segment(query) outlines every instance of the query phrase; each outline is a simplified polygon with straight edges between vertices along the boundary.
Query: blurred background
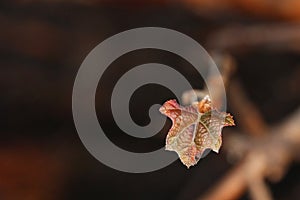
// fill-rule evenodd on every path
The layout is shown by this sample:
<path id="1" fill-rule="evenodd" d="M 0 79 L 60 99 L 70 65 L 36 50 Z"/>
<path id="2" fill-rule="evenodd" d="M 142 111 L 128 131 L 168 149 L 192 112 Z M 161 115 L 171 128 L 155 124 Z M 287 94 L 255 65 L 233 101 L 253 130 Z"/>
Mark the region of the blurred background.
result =
<path id="1" fill-rule="evenodd" d="M 271 199 L 296 200 L 300 198 L 300 167 L 299 162 L 300 132 L 299 121 L 300 83 L 300 1 L 296 0 L 273 1 L 269 0 L 144 0 L 10 0 L 1 0 L 0 5 L 0 87 L 3 92 L 0 99 L 1 137 L 0 144 L 0 200 L 101 199 L 217 199 Z M 91 156 L 81 142 L 74 126 L 71 107 L 73 82 L 81 63 L 85 57 L 98 43 L 121 31 L 144 26 L 156 26 L 174 29 L 188 35 L 200 43 L 211 54 L 222 71 L 226 82 L 228 101 L 228 111 L 232 113 L 236 121 L 237 127 L 225 128 L 223 135 L 224 144 L 219 154 L 211 153 L 189 170 L 178 160 L 169 166 L 154 172 L 142 174 L 131 174 L 117 171 L 102 164 Z M 152 138 L 144 139 L 134 138 L 122 132 L 115 124 L 110 108 L 110 97 L 114 86 L 120 77 L 134 66 L 150 62 L 158 62 L 174 67 L 188 79 L 195 89 L 204 89 L 203 79 L 195 71 L 191 65 L 181 58 L 168 52 L 147 49 L 135 51 L 121 56 L 106 70 L 98 85 L 96 104 L 99 121 L 107 135 L 115 144 L 127 150 L 138 152 L 146 152 L 164 147 L 166 133 L 171 125 L 170 120 L 161 132 Z M 133 119 L 139 125 L 149 124 L 148 109 L 155 103 L 161 104 L 169 99 L 174 98 L 174 94 L 166 88 L 154 84 L 141 87 L 134 94 L 129 108 Z"/>

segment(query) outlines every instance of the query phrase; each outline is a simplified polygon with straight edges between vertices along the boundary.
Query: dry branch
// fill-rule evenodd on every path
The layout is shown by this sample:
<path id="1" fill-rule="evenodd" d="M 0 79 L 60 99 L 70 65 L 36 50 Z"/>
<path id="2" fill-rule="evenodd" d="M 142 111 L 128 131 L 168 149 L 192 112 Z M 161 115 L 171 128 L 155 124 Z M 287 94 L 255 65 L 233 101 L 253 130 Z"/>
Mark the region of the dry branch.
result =
<path id="1" fill-rule="evenodd" d="M 207 194 L 199 199 L 204 200 L 216 200 L 220 199 L 227 200 L 237 199 L 249 186 L 255 184 L 253 181 L 253 177 L 259 178 L 262 180 L 265 178 L 269 178 L 270 180 L 277 181 L 281 179 L 291 161 L 297 157 L 297 152 L 299 151 L 300 143 L 300 109 L 298 109 L 290 118 L 277 127 L 273 127 L 270 134 L 267 133 L 263 139 L 257 140 L 256 146 L 251 149 L 243 160 L 232 170 Z M 266 193 L 266 189 L 263 189 L 262 193 Z M 255 182 L 260 179 L 254 179 Z M 265 187 L 264 183 L 262 187 Z"/>
<path id="2" fill-rule="evenodd" d="M 300 52 L 299 44 L 300 44 L 300 23 L 283 23 L 281 24 L 272 25 L 268 24 L 248 26 L 235 26 L 227 27 L 218 31 L 211 35 L 208 41 L 208 46 L 213 49 L 223 50 L 227 52 L 234 53 L 244 53 L 253 49 L 262 48 L 275 51 L 289 51 L 293 52 L 298 53 Z"/>
<path id="3" fill-rule="evenodd" d="M 259 136 L 267 132 L 268 128 L 264 121 L 263 117 L 257 109 L 255 105 L 249 100 L 242 87 L 238 80 L 233 80 L 235 81 L 232 81 L 229 87 L 230 106 L 234 113 L 236 113 L 236 117 L 239 121 L 240 127 L 246 132 L 254 136 Z"/>

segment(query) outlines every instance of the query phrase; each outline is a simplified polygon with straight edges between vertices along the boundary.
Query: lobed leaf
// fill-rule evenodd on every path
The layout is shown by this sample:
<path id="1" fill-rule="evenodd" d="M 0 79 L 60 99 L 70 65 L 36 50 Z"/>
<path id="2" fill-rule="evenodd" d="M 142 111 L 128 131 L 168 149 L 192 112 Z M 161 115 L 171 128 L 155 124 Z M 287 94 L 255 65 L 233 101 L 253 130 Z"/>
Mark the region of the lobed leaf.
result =
<path id="1" fill-rule="evenodd" d="M 172 126 L 169 131 L 166 140 L 166 150 L 175 151 L 184 165 L 188 167 L 195 165 L 200 159 L 203 153 L 207 149 L 211 149 L 216 152 L 218 152 L 222 143 L 221 131 L 224 126 L 235 126 L 233 118 L 229 113 L 220 112 L 211 106 L 211 101 L 207 95 L 203 100 L 192 105 L 184 107 L 179 105 L 175 100 L 170 100 L 164 103 L 160 110 L 160 112 L 168 117 L 172 120 Z"/>

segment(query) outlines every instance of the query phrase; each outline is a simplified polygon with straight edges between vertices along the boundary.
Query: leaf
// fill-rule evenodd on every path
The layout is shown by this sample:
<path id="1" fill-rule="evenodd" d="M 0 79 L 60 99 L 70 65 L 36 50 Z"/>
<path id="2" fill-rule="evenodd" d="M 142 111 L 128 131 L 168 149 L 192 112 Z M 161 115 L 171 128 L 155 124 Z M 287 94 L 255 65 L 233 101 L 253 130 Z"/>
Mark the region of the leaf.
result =
<path id="1" fill-rule="evenodd" d="M 164 103 L 160 110 L 161 113 L 169 117 L 172 121 L 172 126 L 168 133 L 166 140 L 166 150 L 175 151 L 184 165 L 188 167 L 195 165 L 200 159 L 203 153 L 207 149 L 211 149 L 218 153 L 222 143 L 221 131 L 224 126 L 235 126 L 233 118 L 229 113 L 220 112 L 211 106 L 211 101 L 207 95 L 201 101 L 189 106 L 184 107 L 179 105 L 175 100 L 170 100 Z"/>

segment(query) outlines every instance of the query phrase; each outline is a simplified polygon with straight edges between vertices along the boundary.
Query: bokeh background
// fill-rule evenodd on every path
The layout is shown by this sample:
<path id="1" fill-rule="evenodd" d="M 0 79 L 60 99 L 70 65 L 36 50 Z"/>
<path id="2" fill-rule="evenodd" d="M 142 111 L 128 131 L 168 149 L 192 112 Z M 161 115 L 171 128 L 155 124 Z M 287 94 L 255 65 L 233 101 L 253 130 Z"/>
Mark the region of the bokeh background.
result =
<path id="1" fill-rule="evenodd" d="M 1 0 L 0 5 L 0 86 L 2 93 L 0 100 L 1 137 L 0 144 L 0 200 L 121 199 L 176 199 L 180 200 L 201 198 L 206 192 L 215 193 L 214 186 L 221 182 L 226 174 L 239 165 L 245 155 L 253 150 L 269 143 L 269 137 L 299 108 L 300 96 L 300 1 L 294 0 L 273 1 L 267 0 L 178 0 L 174 1 L 162 0 L 115 0 Z M 75 77 L 81 63 L 90 50 L 108 37 L 125 30 L 144 26 L 156 26 L 170 28 L 186 34 L 198 41 L 216 60 L 218 67 L 229 66 L 231 71 L 228 77 L 228 109 L 235 118 L 237 126 L 224 130 L 223 138 L 225 144 L 219 154 L 211 153 L 189 170 L 178 161 L 158 171 L 142 174 L 132 174 L 120 172 L 103 165 L 89 154 L 79 139 L 73 122 L 71 105 L 72 88 Z M 125 72 L 137 65 L 150 62 L 162 63 L 173 67 L 186 76 L 196 90 L 204 87 L 203 80 L 186 61 L 170 53 L 157 50 L 139 50 L 127 54 L 121 57 L 112 64 L 101 79 L 98 88 L 96 102 L 99 121 L 109 138 L 120 147 L 134 152 L 147 152 L 164 146 L 164 139 L 171 124 L 169 120 L 164 129 L 154 137 L 146 139 L 139 139 L 131 137 L 121 131 L 113 120 L 110 108 L 110 96 L 114 85 Z M 281 157 L 288 158 L 278 177 L 263 175 L 269 196 L 265 198 L 296 200 L 300 198 L 300 167 L 297 156 L 298 148 L 293 148 Z M 134 94 L 129 108 L 133 119 L 137 124 L 144 125 L 149 123 L 148 110 L 151 104 L 163 102 L 174 97 L 173 93 L 166 88 L 154 84 L 141 87 Z M 245 186 L 231 199 L 259 199 L 259 190 Z M 295 128 L 292 140 L 294 146 L 300 145 L 300 129 Z M 239 188 L 240 182 L 233 182 L 227 193 L 234 193 L 231 188 Z M 275 153 L 279 148 L 280 144 L 275 143 L 269 150 Z M 242 143 L 253 139 L 255 142 L 247 144 Z M 299 118 L 293 121 L 300 125 Z M 275 160 L 273 166 L 280 165 Z M 236 141 L 239 137 L 248 138 Z M 275 155 L 281 155 L 280 151 Z"/>

